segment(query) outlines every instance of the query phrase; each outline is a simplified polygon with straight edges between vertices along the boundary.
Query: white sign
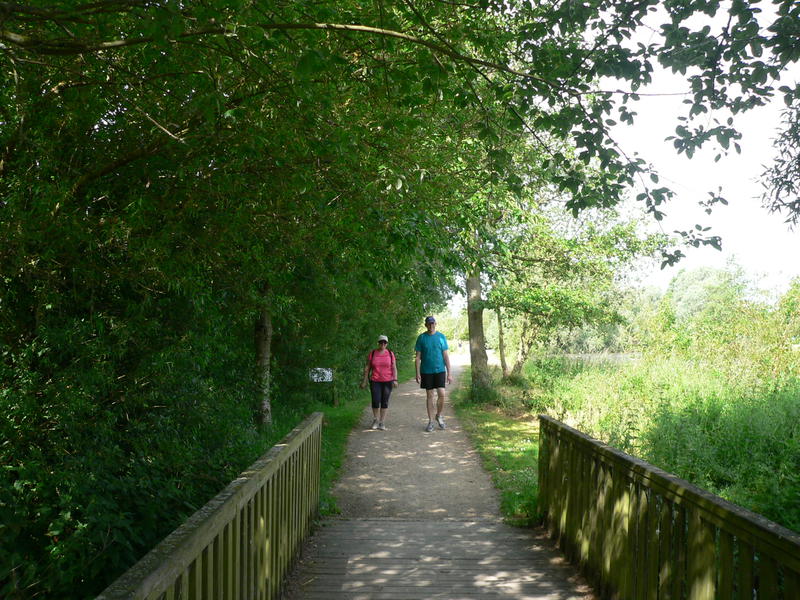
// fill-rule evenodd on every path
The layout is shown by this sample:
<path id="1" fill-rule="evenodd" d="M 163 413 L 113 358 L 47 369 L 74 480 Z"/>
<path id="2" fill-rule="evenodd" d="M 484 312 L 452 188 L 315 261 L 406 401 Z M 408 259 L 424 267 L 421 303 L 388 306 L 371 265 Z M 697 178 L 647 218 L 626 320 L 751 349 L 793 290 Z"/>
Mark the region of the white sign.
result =
<path id="1" fill-rule="evenodd" d="M 329 368 L 313 368 L 309 370 L 309 379 L 313 382 L 333 382 L 333 369 Z"/>

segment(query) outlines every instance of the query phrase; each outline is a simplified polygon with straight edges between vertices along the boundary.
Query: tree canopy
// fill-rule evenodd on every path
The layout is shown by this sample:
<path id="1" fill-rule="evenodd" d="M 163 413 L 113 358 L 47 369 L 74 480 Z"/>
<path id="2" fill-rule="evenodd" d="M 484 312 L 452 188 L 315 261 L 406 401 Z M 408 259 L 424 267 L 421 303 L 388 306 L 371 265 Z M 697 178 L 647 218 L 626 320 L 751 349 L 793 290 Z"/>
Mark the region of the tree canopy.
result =
<path id="1" fill-rule="evenodd" d="M 789 0 L 774 2 L 762 13 L 757 2 L 676 1 L 535 3 L 515 0 L 278 1 L 58 0 L 0 4 L 0 390 L 3 475 L 0 508 L 8 539 L 1 550 L 0 593 L 12 597 L 94 593 L 249 460 L 269 439 L 255 415 L 304 410 L 291 401 L 309 366 L 332 366 L 346 377 L 378 331 L 402 346 L 413 338 L 422 316 L 454 290 L 456 274 L 490 262 L 507 244 L 512 212 L 532 207 L 531 198 L 551 193 L 572 213 L 616 206 L 636 181 L 645 187 L 639 199 L 649 214 L 659 219 L 671 194 L 644 159 L 627 156 L 608 133 L 615 122 L 636 124 L 635 101 L 657 62 L 688 76 L 687 119 L 676 128 L 675 148 L 690 155 L 703 143 L 736 149 L 735 121 L 691 120 L 720 110 L 736 116 L 778 94 L 795 110 L 799 87 L 776 83 L 780 73 L 799 59 L 800 6 Z M 771 179 L 772 207 L 796 216 L 796 120 L 788 119 L 783 152 Z M 542 236 L 519 247 L 529 259 L 558 252 Z M 636 32 L 658 20 L 656 41 L 640 44 Z M 688 243 L 720 243 L 696 229 Z"/>

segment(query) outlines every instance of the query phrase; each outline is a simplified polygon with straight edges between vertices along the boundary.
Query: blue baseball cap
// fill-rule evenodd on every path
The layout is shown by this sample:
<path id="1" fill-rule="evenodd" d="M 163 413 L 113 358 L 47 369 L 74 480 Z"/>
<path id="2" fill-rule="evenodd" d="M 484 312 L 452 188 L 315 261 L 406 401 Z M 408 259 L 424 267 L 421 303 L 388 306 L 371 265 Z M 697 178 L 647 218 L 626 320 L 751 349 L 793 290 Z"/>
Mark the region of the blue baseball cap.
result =
<path id="1" fill-rule="evenodd" d="M 436 322 L 436 319 L 432 316 L 427 316 L 425 319 L 425 324 L 434 323 Z"/>

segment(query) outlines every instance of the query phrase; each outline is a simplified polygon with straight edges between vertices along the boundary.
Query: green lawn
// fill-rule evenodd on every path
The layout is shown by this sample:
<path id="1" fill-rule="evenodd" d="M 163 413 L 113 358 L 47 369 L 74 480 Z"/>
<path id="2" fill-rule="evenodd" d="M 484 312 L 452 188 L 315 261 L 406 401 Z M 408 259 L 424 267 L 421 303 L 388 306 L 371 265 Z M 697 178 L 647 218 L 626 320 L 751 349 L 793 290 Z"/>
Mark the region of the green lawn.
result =
<path id="1" fill-rule="evenodd" d="M 465 390 L 456 390 L 452 396 L 457 415 L 482 458 L 485 467 L 491 474 L 494 484 L 501 494 L 501 511 L 506 521 L 513 525 L 526 526 L 538 522 L 537 504 L 538 486 L 538 422 L 535 416 L 528 414 L 513 416 L 505 415 L 497 408 L 485 405 L 481 406 L 464 403 Z M 468 381 L 468 374 L 463 378 Z"/>

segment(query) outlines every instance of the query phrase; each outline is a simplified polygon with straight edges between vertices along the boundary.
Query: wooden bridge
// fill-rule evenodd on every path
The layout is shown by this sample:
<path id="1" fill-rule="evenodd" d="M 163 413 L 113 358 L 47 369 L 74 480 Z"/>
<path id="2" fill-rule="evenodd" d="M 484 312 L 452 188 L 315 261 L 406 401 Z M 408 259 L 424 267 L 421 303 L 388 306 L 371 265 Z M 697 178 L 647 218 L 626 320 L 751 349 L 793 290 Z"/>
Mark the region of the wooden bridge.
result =
<path id="1" fill-rule="evenodd" d="M 438 598 L 453 600 L 479 598 L 556 600 L 604 598 L 631 600 L 800 600 L 800 536 L 548 418 L 540 417 L 540 501 L 547 527 L 535 530 L 513 528 L 501 522 L 493 489 L 456 420 L 449 418 L 447 430 L 423 433 L 424 401 L 412 384 L 404 384 L 393 397 L 387 432 L 358 429 L 351 436 L 348 464 L 335 492 L 343 511 L 339 518 L 324 520 L 312 529 L 319 501 L 319 466 L 322 418 L 315 413 L 98 597 L 102 599 L 121 598 L 214 600 L 218 599 L 359 600 Z"/>

